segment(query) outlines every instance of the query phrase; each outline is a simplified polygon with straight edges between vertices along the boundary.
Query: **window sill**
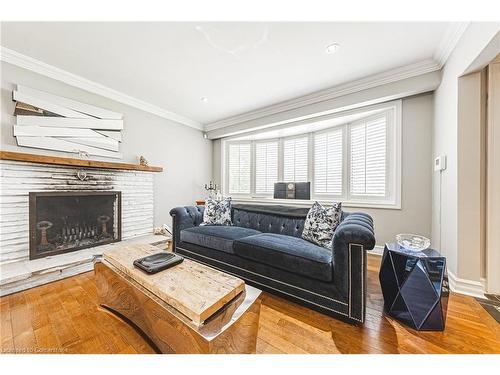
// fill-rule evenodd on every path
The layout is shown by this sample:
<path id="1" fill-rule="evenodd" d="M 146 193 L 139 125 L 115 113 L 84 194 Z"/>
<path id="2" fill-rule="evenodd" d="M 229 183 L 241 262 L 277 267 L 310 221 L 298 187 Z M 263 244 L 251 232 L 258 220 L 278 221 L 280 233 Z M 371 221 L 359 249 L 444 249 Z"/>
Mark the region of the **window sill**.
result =
<path id="1" fill-rule="evenodd" d="M 330 199 L 318 199 L 306 200 L 284 199 L 279 199 L 260 197 L 244 197 L 232 196 L 232 202 L 237 203 L 244 203 L 267 204 L 281 204 L 299 207 L 310 207 L 316 201 L 322 204 L 326 205 L 330 204 L 336 200 Z M 358 202 L 360 201 L 352 202 L 342 201 L 342 207 L 364 208 L 385 209 L 400 210 L 402 209 L 400 204 L 393 204 L 384 202 L 379 203 L 369 202 Z"/>

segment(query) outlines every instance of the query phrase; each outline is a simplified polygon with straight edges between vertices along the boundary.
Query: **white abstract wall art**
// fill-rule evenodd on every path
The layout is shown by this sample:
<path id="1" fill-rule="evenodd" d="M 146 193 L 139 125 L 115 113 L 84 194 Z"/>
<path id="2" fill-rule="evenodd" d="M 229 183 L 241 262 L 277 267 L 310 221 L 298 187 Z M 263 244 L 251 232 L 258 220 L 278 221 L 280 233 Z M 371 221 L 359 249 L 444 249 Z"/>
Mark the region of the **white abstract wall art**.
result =
<path id="1" fill-rule="evenodd" d="M 15 111 L 16 123 L 13 128 L 13 133 L 19 146 L 67 152 L 78 153 L 82 151 L 92 155 L 113 158 L 123 158 L 119 151 L 122 140 L 121 132 L 123 128 L 123 115 L 112 111 L 20 85 L 16 88 L 13 92 L 13 100 L 17 102 Z"/>

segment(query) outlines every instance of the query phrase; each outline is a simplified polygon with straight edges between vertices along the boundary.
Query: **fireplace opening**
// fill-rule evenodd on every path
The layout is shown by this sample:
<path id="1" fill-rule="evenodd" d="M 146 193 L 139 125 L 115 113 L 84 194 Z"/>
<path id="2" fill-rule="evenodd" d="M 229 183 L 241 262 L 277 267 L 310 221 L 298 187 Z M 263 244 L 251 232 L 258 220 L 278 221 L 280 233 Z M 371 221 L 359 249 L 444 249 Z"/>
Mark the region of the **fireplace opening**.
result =
<path id="1" fill-rule="evenodd" d="M 121 240 L 121 192 L 29 192 L 30 259 L 35 259 L 119 241 Z"/>

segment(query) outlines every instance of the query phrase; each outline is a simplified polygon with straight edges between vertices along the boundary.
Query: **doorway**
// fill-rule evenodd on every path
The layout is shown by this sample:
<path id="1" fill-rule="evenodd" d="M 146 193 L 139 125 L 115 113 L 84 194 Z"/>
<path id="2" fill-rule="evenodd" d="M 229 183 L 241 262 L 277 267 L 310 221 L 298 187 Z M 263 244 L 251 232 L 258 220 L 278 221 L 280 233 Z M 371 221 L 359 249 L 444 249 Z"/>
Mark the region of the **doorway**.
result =
<path id="1" fill-rule="evenodd" d="M 489 294 L 500 294 L 500 54 L 487 66 L 487 99 L 486 104 L 487 108 L 486 131 L 486 219 L 485 274 L 485 291 Z"/>

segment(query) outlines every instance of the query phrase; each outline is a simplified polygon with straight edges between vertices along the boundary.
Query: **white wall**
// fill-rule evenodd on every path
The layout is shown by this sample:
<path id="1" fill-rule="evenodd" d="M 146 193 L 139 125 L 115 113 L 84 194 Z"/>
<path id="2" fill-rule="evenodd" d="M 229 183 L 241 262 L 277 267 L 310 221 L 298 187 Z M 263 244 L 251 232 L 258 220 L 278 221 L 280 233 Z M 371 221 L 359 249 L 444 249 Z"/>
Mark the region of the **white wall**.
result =
<path id="1" fill-rule="evenodd" d="M 1 62 L 1 149 L 6 150 L 40 154 L 76 157 L 72 154 L 37 149 L 18 147 L 12 134 L 12 125 L 16 122 L 13 113 L 15 104 L 11 99 L 11 93 L 15 84 L 21 84 L 125 114 L 122 149 L 123 162 L 138 163 L 138 155 L 144 155 L 151 165 L 164 167 L 164 172 L 155 174 L 154 183 L 155 204 L 154 221 L 157 226 L 163 223 L 170 223 L 169 211 L 173 206 L 194 204 L 195 199 L 205 196 L 204 185 L 210 180 L 212 173 L 211 142 L 202 138 L 202 132 L 173 122 L 157 116 L 87 92 L 12 65 Z"/>
<path id="2" fill-rule="evenodd" d="M 458 202 L 457 187 L 458 183 L 457 170 L 457 148 L 458 140 L 457 136 L 458 82 L 458 77 L 464 74 L 477 57 L 499 30 L 499 23 L 471 23 L 463 35 L 444 67 L 441 84 L 435 92 L 434 126 L 433 137 L 433 156 L 447 155 L 447 169 L 442 172 L 441 180 L 438 173 L 433 174 L 432 233 L 433 246 L 439 249 L 443 255 L 447 257 L 449 271 L 460 277 L 457 273 L 457 244 L 458 224 L 457 220 L 458 208 Z M 440 179 L 441 183 L 441 196 L 440 193 Z"/>
<path id="3" fill-rule="evenodd" d="M 382 246 L 387 242 L 393 242 L 396 234 L 401 233 L 416 233 L 429 237 L 431 233 L 431 196 L 432 160 L 431 156 L 432 146 L 433 106 L 433 94 L 430 93 L 409 97 L 402 100 L 402 209 L 382 209 L 345 207 L 345 211 L 361 211 L 369 213 L 374 219 L 377 245 Z M 213 171 L 216 182 L 220 184 L 221 178 L 221 140 L 214 140 L 213 151 Z"/>
<path id="4" fill-rule="evenodd" d="M 457 180 L 458 213 L 457 220 L 457 268 L 461 278 L 472 280 L 480 280 L 481 276 L 485 276 L 484 268 L 485 240 L 486 233 L 485 226 L 486 211 L 485 200 L 486 189 L 485 184 L 486 116 L 486 75 L 484 71 L 474 73 L 463 76 L 458 79 L 457 145 Z"/>
<path id="5" fill-rule="evenodd" d="M 394 242 L 396 233 L 413 233 L 431 237 L 431 211 L 432 193 L 431 189 L 432 173 L 432 160 L 431 156 L 432 145 L 433 109 L 434 98 L 433 93 L 426 94 L 403 99 L 402 114 L 402 205 L 400 210 L 382 209 L 346 208 L 351 211 L 358 210 L 369 213 L 373 217 L 374 222 L 377 245 L 382 246 L 387 242 Z"/>

